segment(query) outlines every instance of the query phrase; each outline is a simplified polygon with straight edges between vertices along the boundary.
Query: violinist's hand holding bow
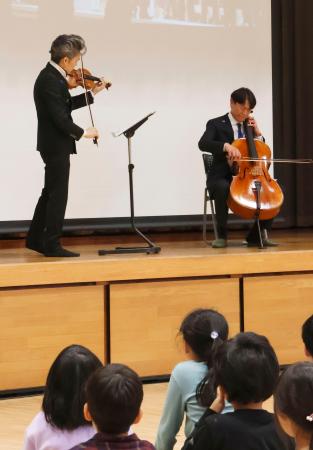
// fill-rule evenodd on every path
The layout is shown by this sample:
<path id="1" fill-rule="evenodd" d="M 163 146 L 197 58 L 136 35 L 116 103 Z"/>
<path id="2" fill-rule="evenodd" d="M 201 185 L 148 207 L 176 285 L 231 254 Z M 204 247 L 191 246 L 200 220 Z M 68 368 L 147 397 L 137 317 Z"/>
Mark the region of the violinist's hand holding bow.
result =
<path id="1" fill-rule="evenodd" d="M 111 84 L 111 82 L 110 81 L 106 81 L 102 76 L 101 81 L 101 82 L 95 84 L 94 88 L 92 89 L 92 93 L 95 95 L 100 92 L 104 89 L 109 87 Z"/>
<path id="2" fill-rule="evenodd" d="M 89 139 L 99 138 L 99 134 L 98 130 L 94 127 L 88 127 L 84 132 L 83 137 Z"/>

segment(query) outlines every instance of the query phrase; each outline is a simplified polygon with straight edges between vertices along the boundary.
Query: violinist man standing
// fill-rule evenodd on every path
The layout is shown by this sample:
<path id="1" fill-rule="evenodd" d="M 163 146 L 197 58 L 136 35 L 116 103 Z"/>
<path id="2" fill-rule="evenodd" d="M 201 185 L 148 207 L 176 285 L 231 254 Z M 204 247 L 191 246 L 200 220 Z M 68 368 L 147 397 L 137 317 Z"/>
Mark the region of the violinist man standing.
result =
<path id="1" fill-rule="evenodd" d="M 36 80 L 34 87 L 34 99 L 37 112 L 38 123 L 37 140 L 37 148 L 45 165 L 45 172 L 44 187 L 35 209 L 34 215 L 26 239 L 26 247 L 50 257 L 76 257 L 80 255 L 62 247 L 60 241 L 67 202 L 70 165 L 70 155 L 76 153 L 76 147 L 75 142 L 83 137 L 89 139 L 100 137 L 95 127 L 84 129 L 73 122 L 71 111 L 87 105 L 85 93 L 71 97 L 68 88 L 68 75 L 75 67 L 81 57 L 86 51 L 85 41 L 78 35 L 61 35 L 54 40 L 51 47 L 51 60 L 40 73 Z M 94 103 L 93 95 L 105 88 L 105 83 L 99 83 L 93 89 L 92 94 L 89 90 L 87 94 L 89 103 Z"/>
<path id="2" fill-rule="evenodd" d="M 212 119 L 207 122 L 206 129 L 198 144 L 201 151 L 208 152 L 212 154 L 214 158 L 209 178 L 207 181 L 207 187 L 215 202 L 218 237 L 212 243 L 212 248 L 223 248 L 227 247 L 227 230 L 228 210 L 227 201 L 233 174 L 233 162 L 241 157 L 240 150 L 230 144 L 236 139 L 244 137 L 244 133 L 243 122 L 249 118 L 249 126 L 253 126 L 255 138 L 265 141 L 256 121 L 250 114 L 256 104 L 256 100 L 255 96 L 251 90 L 247 88 L 240 88 L 231 93 L 230 104 L 230 112 L 220 117 Z M 277 244 L 268 239 L 267 232 L 271 229 L 272 219 L 260 221 L 263 242 L 264 246 L 276 246 Z M 259 240 L 256 222 L 248 234 L 246 239 L 249 246 L 259 246 Z"/>

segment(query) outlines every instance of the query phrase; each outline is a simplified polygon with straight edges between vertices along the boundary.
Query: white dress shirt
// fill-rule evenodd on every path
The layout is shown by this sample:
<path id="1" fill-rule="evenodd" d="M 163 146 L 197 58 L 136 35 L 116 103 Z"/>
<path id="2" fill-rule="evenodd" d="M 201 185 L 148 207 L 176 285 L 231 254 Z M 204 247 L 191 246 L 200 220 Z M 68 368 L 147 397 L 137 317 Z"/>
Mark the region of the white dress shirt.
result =
<path id="1" fill-rule="evenodd" d="M 244 126 L 243 127 L 243 122 L 240 122 L 236 121 L 236 120 L 231 113 L 230 111 L 228 114 L 228 115 L 231 125 L 233 129 L 234 135 L 234 140 L 238 139 L 238 128 L 237 124 L 240 123 L 243 135 L 245 135 Z M 254 138 L 262 141 L 264 141 L 264 139 L 262 135 L 258 136 L 257 136 Z"/>
<path id="2" fill-rule="evenodd" d="M 48 62 L 57 70 L 58 70 L 59 73 L 67 80 L 68 75 L 67 74 L 65 70 L 60 66 L 53 61 L 51 60 Z"/>

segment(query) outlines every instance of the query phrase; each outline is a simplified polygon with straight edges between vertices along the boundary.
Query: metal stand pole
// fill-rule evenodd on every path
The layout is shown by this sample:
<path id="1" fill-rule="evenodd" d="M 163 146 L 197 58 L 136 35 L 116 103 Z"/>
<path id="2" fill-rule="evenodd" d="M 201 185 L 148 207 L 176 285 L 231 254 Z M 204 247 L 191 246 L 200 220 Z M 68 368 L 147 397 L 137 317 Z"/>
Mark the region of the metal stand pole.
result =
<path id="1" fill-rule="evenodd" d="M 136 227 L 135 222 L 134 203 L 133 182 L 133 171 L 135 166 L 132 162 L 131 147 L 131 138 L 134 134 L 134 130 L 130 132 L 126 132 L 123 134 L 127 137 L 128 143 L 128 166 L 129 180 L 130 202 L 130 210 L 131 214 L 130 219 L 132 230 L 146 242 L 149 246 L 123 247 L 116 247 L 115 249 L 109 250 L 103 249 L 98 251 L 98 255 L 117 254 L 134 253 L 138 253 L 155 254 L 160 252 L 161 248 L 157 246 L 146 236 Z"/>

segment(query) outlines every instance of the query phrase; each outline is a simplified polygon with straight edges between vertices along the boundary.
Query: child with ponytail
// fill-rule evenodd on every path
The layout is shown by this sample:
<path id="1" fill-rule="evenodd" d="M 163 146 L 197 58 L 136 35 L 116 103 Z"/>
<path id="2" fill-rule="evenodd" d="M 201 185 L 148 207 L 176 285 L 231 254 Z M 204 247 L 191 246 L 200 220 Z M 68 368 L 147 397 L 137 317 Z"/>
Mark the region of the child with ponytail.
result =
<path id="1" fill-rule="evenodd" d="M 164 408 L 159 426 L 155 445 L 157 450 L 172 450 L 176 441 L 176 436 L 180 428 L 184 418 L 186 415 L 185 430 L 185 436 L 189 436 L 193 429 L 195 424 L 205 412 L 206 407 L 200 404 L 197 399 L 197 386 L 203 381 L 206 385 L 210 383 L 208 379 L 208 373 L 211 368 L 214 350 L 224 341 L 228 338 L 228 325 L 223 315 L 211 309 L 197 309 L 188 314 L 184 319 L 179 330 L 182 336 L 184 342 L 185 350 L 188 360 L 177 364 L 173 370 L 171 376 Z"/>

